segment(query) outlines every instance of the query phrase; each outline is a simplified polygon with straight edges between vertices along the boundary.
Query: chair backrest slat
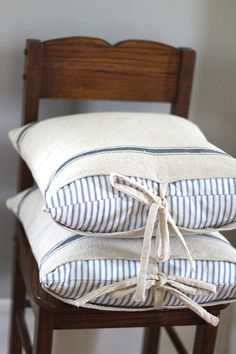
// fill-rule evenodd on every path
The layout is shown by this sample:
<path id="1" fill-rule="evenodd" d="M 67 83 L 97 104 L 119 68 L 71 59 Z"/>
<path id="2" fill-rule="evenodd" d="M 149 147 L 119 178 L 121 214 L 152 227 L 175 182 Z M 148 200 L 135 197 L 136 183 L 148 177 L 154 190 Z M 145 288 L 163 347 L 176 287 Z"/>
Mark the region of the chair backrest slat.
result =
<path id="1" fill-rule="evenodd" d="M 191 92 L 195 58 L 195 53 L 192 49 L 184 48 L 177 48 L 156 42 L 140 40 L 128 40 L 112 45 L 100 39 L 83 37 L 70 37 L 41 42 L 37 40 L 27 40 L 25 53 L 26 55 L 24 80 L 25 78 L 22 123 L 25 124 L 38 120 L 39 99 L 79 99 L 129 101 L 154 102 L 171 103 L 171 113 L 187 118 L 188 114 Z M 30 174 L 25 165 L 21 164 L 19 189 L 28 187 L 32 181 Z"/>
<path id="2" fill-rule="evenodd" d="M 59 41 L 52 41 L 44 43 L 43 53 L 41 97 L 104 100 L 161 102 L 172 102 L 176 96 L 180 59 L 179 51 L 175 48 L 163 46 L 156 44 L 137 41 L 135 48 L 133 40 L 129 47 L 129 41 L 113 46 L 102 41 L 73 39 L 65 42 Z"/>

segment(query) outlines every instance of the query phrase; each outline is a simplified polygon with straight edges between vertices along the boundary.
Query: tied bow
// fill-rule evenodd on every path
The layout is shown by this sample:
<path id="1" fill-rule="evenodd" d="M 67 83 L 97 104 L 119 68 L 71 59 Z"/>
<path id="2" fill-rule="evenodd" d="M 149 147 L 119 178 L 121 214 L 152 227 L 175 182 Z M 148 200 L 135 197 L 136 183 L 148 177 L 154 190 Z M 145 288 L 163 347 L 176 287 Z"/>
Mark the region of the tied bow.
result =
<path id="1" fill-rule="evenodd" d="M 164 297 L 166 292 L 170 293 L 180 300 L 186 306 L 206 321 L 214 326 L 218 326 L 219 318 L 211 314 L 198 304 L 187 296 L 186 294 L 195 295 L 208 295 L 216 293 L 216 286 L 210 283 L 194 279 L 184 277 L 172 276 L 167 276 L 161 272 L 156 275 L 147 275 L 145 286 L 145 291 L 153 288 L 154 294 L 154 299 L 153 308 L 160 308 L 164 306 Z M 103 295 L 109 294 L 111 298 L 121 298 L 135 293 L 138 280 L 139 278 L 135 277 L 96 289 L 83 296 L 79 299 L 75 300 L 74 303 L 78 307 L 90 302 Z"/>
<path id="2" fill-rule="evenodd" d="M 146 277 L 148 269 L 149 260 L 151 248 L 151 240 L 156 222 L 158 221 L 157 232 L 159 239 L 156 246 L 157 250 L 157 260 L 163 262 L 170 258 L 170 252 L 169 231 L 168 224 L 170 224 L 175 232 L 185 251 L 188 260 L 193 270 L 193 261 L 191 255 L 184 239 L 168 210 L 168 204 L 165 196 L 166 194 L 167 184 L 159 184 L 160 188 L 160 196 L 154 194 L 144 186 L 136 182 L 125 176 L 113 173 L 110 173 L 110 181 L 113 187 L 122 192 L 130 196 L 140 202 L 150 205 L 149 211 L 146 223 L 140 264 L 140 269 L 135 296 L 135 301 L 144 301 L 145 297 Z"/>

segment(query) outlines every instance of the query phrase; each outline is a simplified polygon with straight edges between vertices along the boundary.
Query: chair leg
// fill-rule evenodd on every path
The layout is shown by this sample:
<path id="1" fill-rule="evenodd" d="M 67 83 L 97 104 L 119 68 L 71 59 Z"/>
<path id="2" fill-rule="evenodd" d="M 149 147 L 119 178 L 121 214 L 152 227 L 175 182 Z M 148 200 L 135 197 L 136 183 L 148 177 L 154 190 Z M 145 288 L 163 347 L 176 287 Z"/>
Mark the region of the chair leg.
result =
<path id="1" fill-rule="evenodd" d="M 11 320 L 10 327 L 9 350 L 9 354 L 22 354 L 22 346 L 19 333 L 17 326 L 17 315 L 20 311 L 24 311 L 25 303 L 25 288 L 21 273 L 19 268 L 18 261 L 18 243 L 15 237 L 14 242 L 13 268 L 12 281 L 12 297 Z"/>
<path id="2" fill-rule="evenodd" d="M 202 354 L 213 354 L 214 352 L 215 345 L 217 334 L 218 327 L 213 327 L 213 326 L 209 324 L 206 324 L 202 325 L 198 325 L 196 328 L 194 344 L 193 354 L 197 354 L 201 353 Z"/>
<path id="3" fill-rule="evenodd" d="M 151 327 L 145 328 L 144 337 L 142 354 L 158 354 L 158 352 L 160 333 L 161 327 L 157 326 L 155 327 Z"/>
<path id="4" fill-rule="evenodd" d="M 53 336 L 53 326 L 54 328 L 53 314 L 39 308 L 36 314 L 35 319 L 34 337 L 33 350 L 33 354 L 51 354 L 52 350 Z"/>

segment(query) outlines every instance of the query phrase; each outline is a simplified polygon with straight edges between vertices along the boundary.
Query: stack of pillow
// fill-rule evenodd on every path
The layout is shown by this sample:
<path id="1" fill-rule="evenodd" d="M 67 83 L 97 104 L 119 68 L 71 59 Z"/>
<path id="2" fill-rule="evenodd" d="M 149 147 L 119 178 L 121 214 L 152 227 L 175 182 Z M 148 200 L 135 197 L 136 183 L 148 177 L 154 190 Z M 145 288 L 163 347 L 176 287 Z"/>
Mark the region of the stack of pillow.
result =
<path id="1" fill-rule="evenodd" d="M 27 190 L 8 200 L 7 204 L 21 220 L 38 264 L 42 287 L 49 293 L 65 302 L 79 306 L 117 310 L 137 311 L 168 307 L 172 308 L 186 306 L 190 308 L 211 324 L 217 325 L 218 319 L 210 314 L 201 306 L 234 301 L 236 297 L 236 251 L 218 230 L 236 229 L 236 160 L 223 151 L 209 143 L 196 125 L 182 118 L 173 115 L 138 113 L 93 113 L 54 118 L 21 127 L 10 132 L 10 138 L 15 148 L 28 165 L 38 186 Z"/>

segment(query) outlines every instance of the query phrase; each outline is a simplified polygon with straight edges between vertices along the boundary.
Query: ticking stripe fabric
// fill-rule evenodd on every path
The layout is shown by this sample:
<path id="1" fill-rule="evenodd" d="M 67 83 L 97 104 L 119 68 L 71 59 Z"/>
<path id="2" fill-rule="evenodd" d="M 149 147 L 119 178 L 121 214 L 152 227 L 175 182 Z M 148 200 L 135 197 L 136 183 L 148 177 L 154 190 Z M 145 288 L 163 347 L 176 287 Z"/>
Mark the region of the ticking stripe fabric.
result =
<path id="1" fill-rule="evenodd" d="M 235 222 L 236 214 L 236 179 L 185 180 L 170 184 L 165 186 L 151 180 L 112 174 L 109 176 L 98 176 L 83 178 L 67 186 L 51 197 L 50 203 L 45 208 L 57 222 L 67 227 L 92 235 L 99 235 L 118 237 L 122 235 L 129 236 L 134 231 L 144 228 L 143 235 L 144 239 L 141 260 L 140 274 L 135 295 L 136 300 L 142 301 L 145 297 L 145 288 L 150 249 L 151 235 L 156 231 L 159 236 L 156 248 L 158 260 L 162 262 L 168 260 L 170 255 L 169 234 L 170 226 L 185 250 L 188 259 L 191 265 L 193 259 L 178 227 L 183 227 L 194 230 L 227 227 Z"/>
<path id="2" fill-rule="evenodd" d="M 45 211 L 49 212 L 55 221 L 69 228 L 86 232 L 97 233 L 119 233 L 144 228 L 146 224 L 149 209 L 149 205 L 142 203 L 118 190 L 111 185 L 109 176 L 89 176 L 75 181 L 60 189 L 48 198 L 44 208 Z M 177 226 L 184 228 L 198 230 L 212 228 L 220 228 L 236 222 L 236 178 L 185 180 L 170 183 L 167 188 L 166 197 L 170 212 Z M 156 195 L 160 195 L 159 184 L 153 180 L 136 177 L 128 177 L 132 180 L 144 186 L 151 192 Z"/>
<path id="3" fill-rule="evenodd" d="M 107 286 L 117 286 L 123 281 L 131 281 L 136 278 L 140 268 L 140 256 L 142 248 L 142 239 L 94 238 L 75 233 L 60 226 L 53 222 L 47 213 L 42 212 L 43 199 L 38 189 L 33 188 L 19 194 L 7 202 L 8 207 L 17 214 L 23 225 L 39 267 L 39 275 L 43 288 L 54 296 L 64 301 L 78 306 L 78 302 L 96 290 L 102 291 Z M 192 271 L 188 263 L 183 249 L 175 237 L 170 237 L 170 243 L 171 251 L 170 260 L 161 264 L 157 262 L 155 251 L 155 239 L 152 240 L 151 247 L 150 263 L 148 269 L 148 277 L 155 277 L 159 274 L 163 274 L 170 283 L 172 277 L 176 278 L 178 287 L 178 279 L 184 281 L 187 277 L 188 281 L 196 282 L 203 281 L 211 287 L 213 282 L 215 288 L 210 291 L 199 291 L 193 287 L 187 298 L 192 299 L 197 303 L 212 304 L 233 301 L 235 300 L 236 268 L 236 251 L 220 233 L 215 233 L 184 236 L 185 240 L 194 259 L 195 272 Z M 135 302 L 132 294 L 121 296 L 116 290 L 113 294 L 105 293 L 89 302 L 85 302 L 82 306 L 114 310 L 119 309 L 131 311 L 151 310 L 157 294 L 164 294 L 164 307 L 183 306 L 183 302 L 171 292 L 169 283 L 158 290 L 155 286 L 147 290 L 145 300 L 141 302 Z"/>
<path id="4" fill-rule="evenodd" d="M 117 260 L 112 259 L 108 260 L 96 260 L 75 261 L 67 263 L 57 268 L 52 272 L 42 276 L 40 280 L 43 286 L 50 292 L 55 294 L 66 301 L 78 299 L 92 290 L 127 279 L 132 278 L 137 276 L 139 272 L 139 262 L 135 261 L 121 259 Z M 175 276 L 188 277 L 216 284 L 217 290 L 215 294 L 205 295 L 190 295 L 190 298 L 200 304 L 214 303 L 220 300 L 236 300 L 236 264 L 232 262 L 198 260 L 194 261 L 195 271 L 193 274 L 188 263 L 185 259 L 172 259 L 160 265 L 160 271 L 171 276 Z M 135 302 L 133 296 L 129 295 L 122 298 L 112 298 L 109 294 L 98 297 L 92 304 L 112 307 L 113 306 L 121 308 L 147 308 L 153 306 L 153 290 L 148 290 L 146 298 L 144 302 Z M 182 304 L 180 300 L 171 294 L 165 293 L 164 306 L 181 306 Z"/>

